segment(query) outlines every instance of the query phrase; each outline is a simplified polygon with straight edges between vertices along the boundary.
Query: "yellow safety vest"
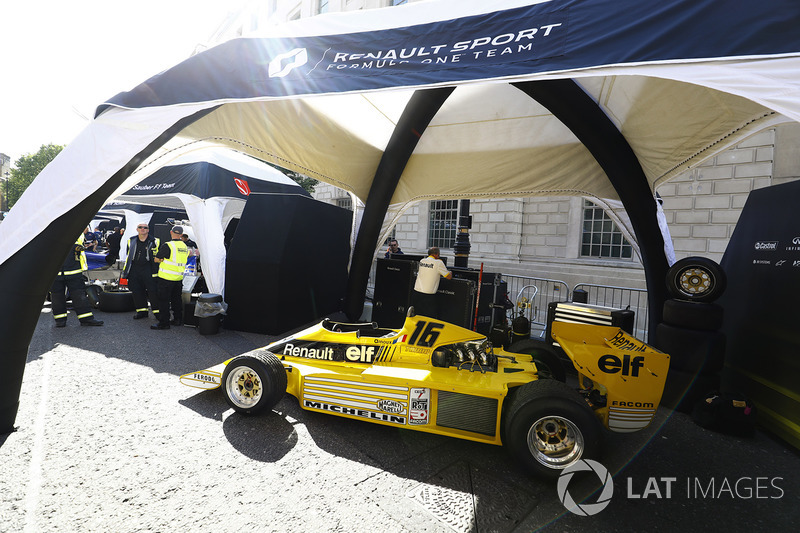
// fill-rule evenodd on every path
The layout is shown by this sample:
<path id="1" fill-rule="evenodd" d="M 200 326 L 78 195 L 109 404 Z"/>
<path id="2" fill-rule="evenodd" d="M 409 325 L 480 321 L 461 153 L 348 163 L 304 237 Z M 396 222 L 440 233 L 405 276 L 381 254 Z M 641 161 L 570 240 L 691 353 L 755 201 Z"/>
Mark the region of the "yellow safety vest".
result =
<path id="1" fill-rule="evenodd" d="M 88 271 L 88 264 L 86 256 L 85 251 L 80 252 L 80 263 L 82 271 Z M 85 241 L 84 234 L 81 234 L 75 244 L 83 245 Z"/>
<path id="2" fill-rule="evenodd" d="M 170 257 L 162 260 L 159 264 L 159 268 L 158 277 L 170 281 L 182 281 L 183 275 L 189 255 L 188 247 L 181 241 L 172 240 L 166 243 L 169 247 L 171 252 Z"/>

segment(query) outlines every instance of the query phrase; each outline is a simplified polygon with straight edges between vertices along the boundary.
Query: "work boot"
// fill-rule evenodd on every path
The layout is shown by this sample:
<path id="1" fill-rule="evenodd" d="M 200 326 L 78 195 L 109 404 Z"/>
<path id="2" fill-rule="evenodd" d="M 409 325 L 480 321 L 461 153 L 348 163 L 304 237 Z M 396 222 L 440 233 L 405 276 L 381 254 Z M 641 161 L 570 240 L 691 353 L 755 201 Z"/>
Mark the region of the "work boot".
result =
<path id="1" fill-rule="evenodd" d="M 174 319 L 170 321 L 170 324 L 174 326 L 182 326 L 183 324 L 183 320 L 181 319 Z"/>
<path id="2" fill-rule="evenodd" d="M 66 320 L 56 320 L 55 323 L 55 327 L 62 328 L 66 326 Z"/>
<path id="3" fill-rule="evenodd" d="M 150 326 L 150 329 L 157 330 L 161 330 L 170 329 L 170 325 L 168 324 L 157 323 Z"/>
<path id="4" fill-rule="evenodd" d="M 141 319 L 149 317 L 147 312 L 139 312 L 134 315 L 133 314 L 133 319 Z"/>
<path id="5" fill-rule="evenodd" d="M 92 318 L 88 320 L 80 322 L 81 326 L 101 326 L 105 323 L 103 321 Z"/>

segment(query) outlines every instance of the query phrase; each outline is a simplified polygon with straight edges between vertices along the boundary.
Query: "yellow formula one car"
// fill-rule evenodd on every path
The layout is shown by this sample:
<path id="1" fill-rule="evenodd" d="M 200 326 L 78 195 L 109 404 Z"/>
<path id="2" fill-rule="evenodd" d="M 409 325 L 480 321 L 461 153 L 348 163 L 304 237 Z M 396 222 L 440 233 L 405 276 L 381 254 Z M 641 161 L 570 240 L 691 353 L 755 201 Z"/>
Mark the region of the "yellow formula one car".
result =
<path id="1" fill-rule="evenodd" d="M 660 401 L 670 358 L 614 327 L 554 322 L 552 335 L 571 358 L 578 372 L 579 388 L 572 388 L 563 382 L 565 373 L 557 356 L 542 345 L 525 341 L 510 346 L 508 351 L 493 347 L 485 336 L 454 325 L 422 316 L 409 316 L 400 330 L 378 328 L 375 324 L 338 323 L 328 320 L 265 347 L 239 356 L 211 368 L 183 375 L 180 382 L 201 389 L 223 388 L 228 404 L 240 414 L 271 410 L 287 392 L 297 398 L 303 409 L 397 427 L 505 446 L 534 474 L 552 478 L 581 458 L 591 458 L 598 454 L 601 425 L 617 433 L 635 431 L 648 426 Z"/>

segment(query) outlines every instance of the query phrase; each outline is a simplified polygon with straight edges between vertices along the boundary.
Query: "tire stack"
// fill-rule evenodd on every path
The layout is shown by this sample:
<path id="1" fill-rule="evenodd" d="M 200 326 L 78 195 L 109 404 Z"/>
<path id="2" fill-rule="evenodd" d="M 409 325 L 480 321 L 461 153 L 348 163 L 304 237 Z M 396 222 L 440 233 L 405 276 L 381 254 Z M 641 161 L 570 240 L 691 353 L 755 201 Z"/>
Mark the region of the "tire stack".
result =
<path id="1" fill-rule="evenodd" d="M 655 343 L 658 348 L 671 356 L 670 367 L 662 399 L 662 405 L 683 412 L 690 412 L 697 401 L 703 398 L 711 391 L 719 390 L 726 349 L 726 337 L 721 330 L 723 319 L 723 308 L 714 302 L 725 291 L 726 277 L 720 266 L 712 260 L 701 257 L 689 257 L 676 262 L 669 270 L 667 276 L 667 287 L 670 298 L 664 302 L 662 323 L 657 326 Z"/>

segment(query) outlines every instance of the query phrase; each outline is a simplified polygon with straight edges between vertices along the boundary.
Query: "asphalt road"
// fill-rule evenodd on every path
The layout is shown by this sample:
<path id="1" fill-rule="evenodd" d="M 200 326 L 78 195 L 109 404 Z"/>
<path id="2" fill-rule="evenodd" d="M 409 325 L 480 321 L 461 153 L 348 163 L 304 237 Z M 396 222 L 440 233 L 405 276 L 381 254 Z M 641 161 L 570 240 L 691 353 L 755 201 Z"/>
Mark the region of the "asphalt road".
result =
<path id="1" fill-rule="evenodd" d="M 111 531 L 264 531 L 431 532 L 624 531 L 794 531 L 800 518 L 800 461 L 796 451 L 762 433 L 747 439 L 716 434 L 696 426 L 687 415 L 661 409 L 656 425 L 635 435 L 605 434 L 602 464 L 613 473 L 613 494 L 605 507 L 593 516 L 578 516 L 565 510 L 555 484 L 542 482 L 522 472 L 502 448 L 302 411 L 293 397 L 285 397 L 271 414 L 247 417 L 228 409 L 219 391 L 199 391 L 180 385 L 177 377 L 269 343 L 270 337 L 223 330 L 217 335 L 202 336 L 192 327 L 150 331 L 150 321 L 131 321 L 132 313 L 96 313 L 107 325 L 96 328 L 79 327 L 73 314 L 66 329 L 55 329 L 48 306 L 44 308 L 31 344 L 15 432 L 0 437 L 0 531 L 18 532 Z M 579 500 L 592 484 L 588 478 L 567 484 L 567 496 Z M 597 503 L 598 492 L 587 503 Z"/>

